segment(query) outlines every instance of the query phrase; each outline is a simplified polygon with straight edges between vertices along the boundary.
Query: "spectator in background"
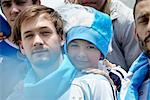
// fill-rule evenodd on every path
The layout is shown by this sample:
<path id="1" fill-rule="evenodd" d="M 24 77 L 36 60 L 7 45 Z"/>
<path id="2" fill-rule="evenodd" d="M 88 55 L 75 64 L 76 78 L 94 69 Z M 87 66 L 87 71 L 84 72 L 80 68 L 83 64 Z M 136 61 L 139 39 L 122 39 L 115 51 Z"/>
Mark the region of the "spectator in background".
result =
<path id="1" fill-rule="evenodd" d="M 111 62 L 117 65 L 119 65 L 128 72 L 129 68 L 134 60 L 138 57 L 141 51 L 140 52 L 139 46 L 135 38 L 134 33 L 134 22 L 132 10 L 122 3 L 121 1 L 117 0 L 64 0 L 67 2 L 80 4 L 85 6 L 89 6 L 94 8 L 98 10 L 108 14 L 111 17 L 113 24 L 114 35 L 112 41 L 112 52 L 108 54 L 107 59 Z"/>
<path id="2" fill-rule="evenodd" d="M 10 1 L 6 0 L 1 0 L 0 3 L 2 12 L 5 16 L 8 22 L 12 29 L 14 24 L 15 19 L 22 10 L 28 6 L 36 4 L 39 5 L 40 4 L 40 0 L 8 0 Z M 12 34 L 11 34 L 8 39 L 12 42 Z"/>
<path id="3" fill-rule="evenodd" d="M 138 38 L 138 40 L 140 47 L 143 52 L 141 54 L 135 61 L 132 65 L 130 69 L 129 70 L 127 77 L 126 76 L 123 86 L 122 84 L 121 94 L 120 96 L 121 100 L 128 100 L 132 98 L 132 100 L 150 100 L 150 0 L 136 0 L 135 6 L 134 7 L 134 11 L 135 27 L 135 31 Z"/>

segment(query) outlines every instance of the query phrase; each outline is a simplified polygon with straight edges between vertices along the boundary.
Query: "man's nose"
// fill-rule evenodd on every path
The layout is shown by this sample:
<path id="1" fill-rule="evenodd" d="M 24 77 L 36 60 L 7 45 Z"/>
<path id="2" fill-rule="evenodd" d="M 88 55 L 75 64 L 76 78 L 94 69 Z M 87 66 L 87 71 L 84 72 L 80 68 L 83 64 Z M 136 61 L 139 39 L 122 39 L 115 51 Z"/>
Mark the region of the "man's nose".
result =
<path id="1" fill-rule="evenodd" d="M 147 27 L 147 31 L 149 34 L 150 30 L 150 16 L 149 18 Z"/>
<path id="2" fill-rule="evenodd" d="M 36 46 L 42 46 L 44 42 L 43 42 L 42 38 L 38 35 L 36 35 L 34 39 L 33 45 Z"/>
<path id="3" fill-rule="evenodd" d="M 14 4 L 12 4 L 11 14 L 17 14 L 22 10 L 20 10 L 18 5 Z"/>

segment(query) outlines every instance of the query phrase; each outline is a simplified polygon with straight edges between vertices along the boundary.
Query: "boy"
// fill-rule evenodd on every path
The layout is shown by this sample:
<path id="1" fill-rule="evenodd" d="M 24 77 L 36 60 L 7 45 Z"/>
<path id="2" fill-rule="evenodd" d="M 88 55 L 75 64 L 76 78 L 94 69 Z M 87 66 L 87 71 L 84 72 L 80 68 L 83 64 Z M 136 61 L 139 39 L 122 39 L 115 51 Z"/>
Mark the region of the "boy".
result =
<path id="1" fill-rule="evenodd" d="M 105 67 L 103 66 L 98 66 L 98 64 L 99 60 L 103 60 L 106 56 L 108 52 L 108 49 L 109 45 L 112 35 L 112 24 L 111 19 L 107 15 L 97 11 L 95 9 L 83 7 L 78 5 L 74 5 L 73 7 L 70 7 L 66 5 L 66 9 L 69 9 L 64 11 L 65 7 L 61 7 L 61 8 L 63 12 L 61 13 L 63 17 L 63 13 L 69 13 L 65 15 L 64 16 L 64 20 L 68 20 L 66 22 L 66 31 L 69 26 L 73 27 L 69 28 L 66 34 L 66 51 L 68 56 L 72 63 L 79 71 L 76 76 L 76 77 L 73 81 L 71 86 L 70 93 L 72 98 L 84 100 L 105 100 L 103 99 L 111 100 L 115 99 L 115 95 L 113 93 L 114 91 L 113 86 L 109 77 L 106 72 L 103 71 L 105 70 L 100 70 L 98 74 L 91 73 L 87 73 L 89 72 L 85 69 L 91 68 L 96 69 L 99 67 Z M 78 13 L 79 16 L 73 16 L 73 15 Z M 74 19 L 79 19 L 77 20 Z"/>

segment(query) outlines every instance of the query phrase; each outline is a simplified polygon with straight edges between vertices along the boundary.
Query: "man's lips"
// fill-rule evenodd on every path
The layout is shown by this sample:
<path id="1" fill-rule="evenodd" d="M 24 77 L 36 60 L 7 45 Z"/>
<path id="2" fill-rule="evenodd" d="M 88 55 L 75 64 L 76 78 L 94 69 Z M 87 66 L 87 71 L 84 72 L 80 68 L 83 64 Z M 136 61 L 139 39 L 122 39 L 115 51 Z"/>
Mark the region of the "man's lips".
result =
<path id="1" fill-rule="evenodd" d="M 41 49 L 39 50 L 33 50 L 32 54 L 35 54 L 48 52 L 48 50 L 46 49 Z"/>
<path id="2" fill-rule="evenodd" d="M 11 21 L 15 21 L 15 18 L 11 19 L 9 20 Z"/>

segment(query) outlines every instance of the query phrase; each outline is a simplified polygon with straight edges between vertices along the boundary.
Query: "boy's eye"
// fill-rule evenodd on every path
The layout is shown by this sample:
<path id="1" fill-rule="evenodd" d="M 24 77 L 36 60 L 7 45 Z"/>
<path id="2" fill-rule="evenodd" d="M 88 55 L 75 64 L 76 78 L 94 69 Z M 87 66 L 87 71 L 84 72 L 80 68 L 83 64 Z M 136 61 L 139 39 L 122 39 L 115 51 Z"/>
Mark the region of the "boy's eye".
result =
<path id="1" fill-rule="evenodd" d="M 70 44 L 70 47 L 74 48 L 79 47 L 77 44 Z"/>
<path id="2" fill-rule="evenodd" d="M 87 46 L 87 49 L 96 49 L 96 47 L 94 46 Z"/>

